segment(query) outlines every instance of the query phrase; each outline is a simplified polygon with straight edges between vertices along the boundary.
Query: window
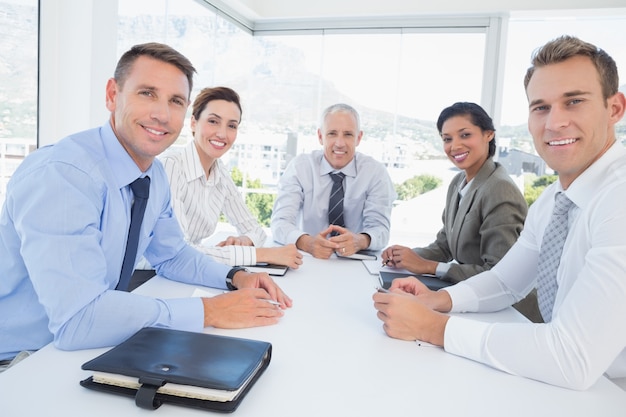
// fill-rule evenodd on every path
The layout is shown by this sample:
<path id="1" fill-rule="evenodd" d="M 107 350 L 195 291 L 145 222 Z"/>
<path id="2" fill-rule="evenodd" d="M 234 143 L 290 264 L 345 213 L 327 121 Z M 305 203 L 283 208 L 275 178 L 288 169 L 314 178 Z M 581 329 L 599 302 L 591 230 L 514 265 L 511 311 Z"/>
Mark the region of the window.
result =
<path id="1" fill-rule="evenodd" d="M 229 85 L 241 94 L 242 84 L 247 81 L 250 68 L 246 61 L 250 59 L 249 51 L 252 41 L 251 36 L 241 30 L 229 21 L 219 16 L 213 11 L 192 0 L 120 0 L 118 10 L 119 15 L 118 32 L 118 56 L 136 44 L 155 41 L 171 45 L 190 59 L 197 71 L 194 80 L 194 90 L 191 95 L 192 99 L 204 87 L 220 85 Z M 185 126 L 175 146 L 182 146 L 192 139 L 191 131 L 189 126 L 190 108 Z"/>
<path id="2" fill-rule="evenodd" d="M 0 67 L 1 76 L 0 81 L 0 207 L 4 201 L 7 183 L 19 164 L 37 145 L 37 89 L 38 67 L 38 0 L 2 0 L 0 4 Z"/>
<path id="3" fill-rule="evenodd" d="M 240 135 L 243 140 L 257 140 L 255 131 L 271 131 L 276 141 L 281 141 L 286 151 L 289 141 L 295 141 L 296 145 L 284 153 L 287 159 L 298 153 L 319 149 L 316 132 L 320 113 L 327 106 L 337 102 L 346 102 L 354 106 L 361 114 L 364 138 L 358 150 L 376 158 L 388 166 L 395 181 L 402 181 L 415 174 L 411 169 L 415 159 L 443 158 L 441 142 L 433 124 L 441 110 L 456 101 L 469 101 L 480 102 L 485 44 L 485 33 L 412 33 L 409 29 L 368 33 L 336 33 L 313 35 L 255 36 L 255 67 L 250 77 L 249 94 L 242 94 L 251 110 L 245 118 L 246 130 Z"/>
<path id="4" fill-rule="evenodd" d="M 150 1 L 120 1 L 120 53 L 133 44 L 150 40 L 167 42 L 188 56 L 198 69 L 195 92 L 204 86 L 226 85 L 238 91 L 242 97 L 244 111 L 238 141 L 224 160 L 254 173 L 268 187 L 273 187 L 289 159 L 295 154 L 320 148 L 317 138 L 318 118 L 324 107 L 337 102 L 347 102 L 361 112 L 364 139 L 358 150 L 375 157 L 388 166 L 395 181 L 401 181 L 415 174 L 411 168 L 415 159 L 443 158 L 442 147 L 433 123 L 441 109 L 457 101 L 480 102 L 486 38 L 485 29 L 438 28 L 430 32 L 412 28 L 316 31 L 310 34 L 250 35 L 220 16 L 194 2 Z M 268 167 L 262 162 L 264 149 L 258 145 L 274 148 L 282 163 Z M 185 144 L 192 138 L 187 128 L 177 143 Z"/>
<path id="5" fill-rule="evenodd" d="M 526 70 L 530 66 L 531 54 L 534 50 L 550 40 L 565 34 L 576 36 L 605 50 L 616 60 L 622 84 L 626 78 L 626 44 L 622 41 L 626 35 L 626 9 L 609 14 L 605 11 L 588 10 L 583 13 L 569 12 L 530 14 L 514 14 L 509 22 L 503 97 L 501 128 L 499 135 L 499 141 L 506 136 L 511 142 L 511 147 L 535 154 L 530 135 L 527 128 L 528 105 L 523 84 L 523 80 Z M 623 118 L 616 128 L 618 138 L 626 139 L 626 122 Z M 626 90 L 621 86 L 620 91 Z"/>
<path id="6" fill-rule="evenodd" d="M 198 70 L 195 93 L 202 87 L 224 85 L 234 88 L 243 98 L 243 118 L 237 142 L 223 161 L 243 171 L 244 178 L 257 179 L 270 194 L 290 159 L 296 154 L 320 148 L 316 134 L 320 112 L 331 103 L 344 102 L 353 105 L 361 113 L 364 138 L 358 150 L 376 158 L 386 165 L 394 182 L 399 183 L 415 175 L 442 172 L 446 181 L 455 173 L 443 155 L 441 141 L 435 129 L 435 120 L 443 108 L 457 101 L 502 103 L 494 117 L 504 164 L 513 176 L 532 171 L 542 175 L 545 166 L 536 155 L 526 126 L 527 106 L 522 80 L 533 50 L 547 41 L 565 33 L 572 34 L 603 47 L 615 58 L 623 73 L 626 60 L 626 47 L 622 40 L 626 32 L 626 9 L 600 10 L 513 13 L 501 28 L 492 18 L 440 21 L 436 25 L 426 18 L 420 23 L 386 27 L 315 29 L 288 31 L 263 26 L 252 35 L 211 9 L 191 0 L 184 1 L 120 0 L 120 52 L 137 41 L 158 40 L 171 44 L 190 58 Z M 505 36 L 504 78 L 499 84 L 490 79 L 502 76 L 495 63 L 499 40 L 490 39 L 495 33 Z M 185 129 L 177 144 L 183 144 L 191 139 L 190 129 Z M 618 137 L 626 137 L 626 121 L 618 125 Z M 495 84 L 503 87 L 494 92 Z"/>
<path id="7" fill-rule="evenodd" d="M 454 175 L 443 153 L 441 142 L 435 127 L 435 120 L 443 108 L 457 101 L 481 102 L 484 63 L 486 52 L 488 19 L 483 19 L 484 23 L 468 25 L 465 18 L 464 26 L 414 27 L 317 30 L 298 32 L 250 34 L 211 10 L 191 1 L 120 0 L 119 54 L 135 43 L 153 40 L 169 43 L 190 58 L 198 70 L 193 96 L 203 87 L 225 85 L 235 89 L 242 97 L 243 115 L 237 142 L 222 159 L 229 166 L 241 170 L 244 178 L 260 181 L 265 190 L 244 188 L 244 193 L 261 192 L 274 193 L 277 182 L 290 159 L 296 154 L 320 148 L 317 136 L 318 119 L 324 107 L 339 102 L 351 103 L 360 113 L 364 137 L 358 149 L 386 164 L 394 182 L 398 184 L 415 175 L 432 172 L 434 164 L 448 176 Z M 176 145 L 183 145 L 192 139 L 189 128 L 184 130 Z M 430 163 L 414 163 L 420 160 L 431 159 Z"/>

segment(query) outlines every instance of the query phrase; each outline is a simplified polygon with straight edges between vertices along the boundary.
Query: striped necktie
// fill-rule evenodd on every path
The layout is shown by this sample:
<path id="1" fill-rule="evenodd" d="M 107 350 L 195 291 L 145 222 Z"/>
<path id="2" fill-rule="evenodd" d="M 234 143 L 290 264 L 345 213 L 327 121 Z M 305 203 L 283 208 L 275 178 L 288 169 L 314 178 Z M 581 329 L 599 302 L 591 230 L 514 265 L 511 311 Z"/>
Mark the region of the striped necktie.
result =
<path id="1" fill-rule="evenodd" d="M 554 302 L 556 293 L 558 286 L 556 278 L 557 271 L 560 264 L 561 256 L 568 231 L 568 215 L 571 208 L 574 204 L 564 193 L 560 192 L 556 194 L 555 204 L 550 222 L 545 230 L 541 246 L 538 263 L 537 293 L 539 306 L 540 311 L 545 322 L 551 321 Z"/>
<path id="2" fill-rule="evenodd" d="M 338 173 L 329 173 L 333 181 L 329 202 L 329 210 L 328 212 L 329 224 L 345 227 L 343 212 L 343 205 L 344 195 L 343 180 L 346 175 L 340 172 Z"/>

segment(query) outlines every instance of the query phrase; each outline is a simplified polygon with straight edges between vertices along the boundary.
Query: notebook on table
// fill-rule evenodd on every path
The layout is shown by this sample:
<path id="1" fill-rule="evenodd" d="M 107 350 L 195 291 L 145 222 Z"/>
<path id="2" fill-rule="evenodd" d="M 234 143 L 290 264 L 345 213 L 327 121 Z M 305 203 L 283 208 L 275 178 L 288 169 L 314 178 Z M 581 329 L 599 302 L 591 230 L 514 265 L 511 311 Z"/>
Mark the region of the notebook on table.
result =
<path id="1" fill-rule="evenodd" d="M 256 265 L 250 266 L 245 266 L 245 268 L 254 273 L 263 272 L 267 273 L 273 276 L 284 276 L 289 268 L 287 266 L 275 264 L 265 263 L 257 263 Z"/>
<path id="2" fill-rule="evenodd" d="M 154 410 L 164 403 L 168 403 L 221 412 L 232 412 L 237 408 L 249 390 L 267 367 L 271 359 L 272 348 L 270 343 L 261 341 L 161 328 L 144 328 L 117 346 L 82 365 L 82 369 L 93 371 L 93 375 L 79 383 L 86 388 L 105 392 L 134 397 L 136 406 Z"/>
<path id="3" fill-rule="evenodd" d="M 379 273 L 379 278 L 381 286 L 386 289 L 390 287 L 393 280 L 399 278 L 410 276 L 416 277 L 430 289 L 435 291 L 445 287 L 453 285 L 453 282 L 444 281 L 440 279 L 433 275 L 426 275 L 414 274 L 403 272 L 396 272 L 382 271 L 382 269 Z"/>
<path id="4" fill-rule="evenodd" d="M 340 258 L 352 259 L 359 260 L 376 260 L 378 256 L 379 251 L 363 250 L 362 250 L 350 255 L 341 255 L 343 254 L 337 252 L 337 256 Z"/>

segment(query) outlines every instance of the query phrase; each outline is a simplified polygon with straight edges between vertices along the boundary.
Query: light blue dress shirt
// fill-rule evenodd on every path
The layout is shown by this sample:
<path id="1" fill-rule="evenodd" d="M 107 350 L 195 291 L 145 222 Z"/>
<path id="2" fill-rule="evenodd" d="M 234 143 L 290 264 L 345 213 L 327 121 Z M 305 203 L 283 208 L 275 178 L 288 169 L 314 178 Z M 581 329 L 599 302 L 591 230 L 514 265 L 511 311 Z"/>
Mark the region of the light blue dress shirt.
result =
<path id="1" fill-rule="evenodd" d="M 128 184 L 140 176 L 147 175 L 151 177 L 150 194 L 142 226 L 137 258 L 143 254 L 155 267 L 159 274 L 171 279 L 215 287 L 225 288 L 224 278 L 231 267 L 215 262 L 186 244 L 170 205 L 170 193 L 167 177 L 160 162 L 156 160 L 146 172 L 142 173 L 116 138 L 109 123 L 102 127 L 72 135 L 53 145 L 41 148 L 25 159 L 8 183 L 6 200 L 0 218 L 0 360 L 11 357 L 21 350 L 37 350 L 52 341 L 61 349 L 81 349 L 116 345 L 144 326 L 168 327 L 200 331 L 204 323 L 203 304 L 199 298 L 175 299 L 155 299 L 115 290 L 119 278 L 130 221 L 131 190 Z"/>
<path id="2" fill-rule="evenodd" d="M 290 163 L 279 181 L 278 193 L 271 220 L 271 228 L 274 240 L 282 244 L 295 243 L 302 234 L 316 235 L 328 227 L 328 208 L 332 182 L 329 173 L 335 171 L 324 157 L 323 151 L 317 150 L 311 153 L 298 155 Z M 346 228 L 355 233 L 367 233 L 371 239 L 369 250 L 382 250 L 389 242 L 390 219 L 392 204 L 396 197 L 394 186 L 383 164 L 357 151 L 353 160 L 340 171 L 346 175 L 344 181 L 344 219 Z"/>

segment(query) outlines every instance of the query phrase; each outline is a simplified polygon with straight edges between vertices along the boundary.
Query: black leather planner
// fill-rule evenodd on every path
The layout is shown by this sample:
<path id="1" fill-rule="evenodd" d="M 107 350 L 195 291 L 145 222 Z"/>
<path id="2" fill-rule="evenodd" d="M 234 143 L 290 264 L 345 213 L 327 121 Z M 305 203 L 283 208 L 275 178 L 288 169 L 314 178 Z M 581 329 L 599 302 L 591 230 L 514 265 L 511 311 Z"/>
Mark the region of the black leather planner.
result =
<path id="1" fill-rule="evenodd" d="M 384 271 L 380 271 L 379 276 L 380 282 L 384 289 L 388 289 L 391 285 L 392 281 L 396 278 L 400 278 L 410 276 L 416 277 L 417 278 L 430 289 L 435 291 L 442 288 L 453 285 L 452 282 L 445 281 L 440 279 L 435 276 L 406 273 L 401 273 Z"/>
<path id="2" fill-rule="evenodd" d="M 267 367 L 271 359 L 271 344 L 267 342 L 161 328 L 144 328 L 119 345 L 82 365 L 82 369 L 94 371 L 92 376 L 80 382 L 82 386 L 101 391 L 134 397 L 137 406 L 154 410 L 164 403 L 169 403 L 222 412 L 231 412 L 236 409 L 249 390 Z"/>

